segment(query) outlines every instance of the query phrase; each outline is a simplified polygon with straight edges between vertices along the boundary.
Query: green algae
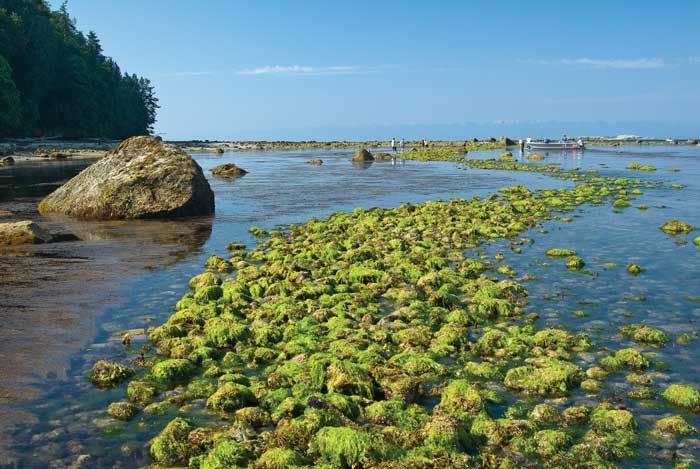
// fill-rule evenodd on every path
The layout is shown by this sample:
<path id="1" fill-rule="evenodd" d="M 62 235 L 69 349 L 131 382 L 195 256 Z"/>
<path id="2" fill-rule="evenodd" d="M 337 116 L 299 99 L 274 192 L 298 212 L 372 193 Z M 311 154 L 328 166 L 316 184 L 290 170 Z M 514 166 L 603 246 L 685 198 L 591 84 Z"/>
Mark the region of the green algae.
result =
<path id="1" fill-rule="evenodd" d="M 470 465 L 516 467 L 516 461 L 532 466 L 550 460 L 565 467 L 587 458 L 601 465 L 632 455 L 636 426 L 625 423 L 625 410 L 575 405 L 579 388 L 600 390 L 610 371 L 647 369 L 649 361 L 636 350 L 625 349 L 600 360 L 601 367 L 582 368 L 577 357 L 591 345 L 587 336 L 552 328 L 540 329 L 521 315 L 527 301 L 527 290 L 511 279 L 499 281 L 495 273 L 514 277 L 514 270 L 467 250 L 501 239 L 510 240 L 512 248 L 526 243 L 521 234 L 582 205 L 632 197 L 641 182 L 576 171 L 565 171 L 554 165 L 532 166 L 513 161 L 469 160 L 452 149 L 405 151 L 406 159 L 455 161 L 473 169 L 535 171 L 577 183 L 573 188 L 533 191 L 521 186 L 506 188 L 489 197 L 407 204 L 391 209 L 359 209 L 271 231 L 250 229 L 261 241 L 249 251 L 237 242 L 229 246 L 235 275 L 220 281 L 222 258 L 212 257 L 166 323 L 148 333 L 163 358 L 127 387 L 128 400 L 145 406 L 167 389 L 182 383 L 171 400 L 186 409 L 193 400 L 206 399 L 206 412 L 218 425 L 194 430 L 187 421 L 175 420 L 151 443 L 151 455 L 159 465 L 280 467 L 302 465 L 357 467 L 430 464 L 434 460 L 447 467 Z M 544 397 L 558 397 L 558 408 L 540 403 Z M 493 409 L 509 403 L 504 418 Z M 561 256 L 569 262 L 576 252 Z"/>

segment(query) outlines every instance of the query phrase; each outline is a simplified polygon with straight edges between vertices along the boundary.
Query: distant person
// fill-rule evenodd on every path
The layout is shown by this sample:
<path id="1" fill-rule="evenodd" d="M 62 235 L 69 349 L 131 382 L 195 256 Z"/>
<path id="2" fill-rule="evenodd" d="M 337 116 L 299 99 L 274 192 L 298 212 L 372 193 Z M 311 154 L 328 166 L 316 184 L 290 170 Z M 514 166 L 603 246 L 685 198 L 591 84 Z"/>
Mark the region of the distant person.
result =
<path id="1" fill-rule="evenodd" d="M 400 150 L 402 154 L 405 148 L 405 140 L 402 138 L 400 141 Z"/>
<path id="2" fill-rule="evenodd" d="M 394 138 L 392 138 L 391 141 L 391 147 L 393 152 L 395 153 L 397 151 L 396 142 Z"/>

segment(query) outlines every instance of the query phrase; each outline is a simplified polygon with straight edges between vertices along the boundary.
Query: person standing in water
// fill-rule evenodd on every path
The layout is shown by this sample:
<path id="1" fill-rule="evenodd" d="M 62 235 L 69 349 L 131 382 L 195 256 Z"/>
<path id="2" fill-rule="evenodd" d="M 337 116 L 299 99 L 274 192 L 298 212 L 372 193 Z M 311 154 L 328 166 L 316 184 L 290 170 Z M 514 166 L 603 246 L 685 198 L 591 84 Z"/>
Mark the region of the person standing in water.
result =
<path id="1" fill-rule="evenodd" d="M 402 138 L 400 141 L 400 150 L 402 154 L 405 148 L 405 140 Z"/>
<path id="2" fill-rule="evenodd" d="M 395 138 L 392 138 L 391 141 L 391 147 L 393 152 L 395 153 L 397 151 Z"/>

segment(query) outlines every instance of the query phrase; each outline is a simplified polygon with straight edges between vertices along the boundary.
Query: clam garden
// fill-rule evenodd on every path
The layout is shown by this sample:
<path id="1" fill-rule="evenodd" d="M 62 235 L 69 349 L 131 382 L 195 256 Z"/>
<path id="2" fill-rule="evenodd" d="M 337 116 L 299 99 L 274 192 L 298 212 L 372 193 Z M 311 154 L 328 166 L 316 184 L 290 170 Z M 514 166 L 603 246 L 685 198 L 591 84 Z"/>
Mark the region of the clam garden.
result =
<path id="1" fill-rule="evenodd" d="M 488 195 L 357 209 L 265 229 L 252 226 L 248 239 L 229 239 L 225 250 L 209 256 L 165 320 L 147 325 L 140 340 L 123 331 L 112 334 L 125 345 L 83 366 L 92 389 L 85 394 L 101 396 L 101 424 L 94 429 L 101 440 L 119 445 L 137 437 L 143 450 L 137 460 L 159 467 L 221 468 L 564 467 L 692 467 L 698 463 L 700 395 L 696 373 L 697 332 L 694 320 L 700 312 L 698 212 L 687 200 L 675 211 L 671 201 L 692 197 L 697 162 L 685 176 L 660 155 L 633 162 L 634 153 L 617 162 L 606 153 L 590 162 L 535 154 L 519 155 L 494 149 L 465 153 L 451 147 L 403 152 L 407 165 L 447 164 L 455 172 L 475 172 L 490 177 L 527 172 L 540 179 L 544 189 L 512 184 Z M 629 225 L 636 234 L 626 238 L 614 228 Z M 654 242 L 671 255 L 652 256 Z"/>

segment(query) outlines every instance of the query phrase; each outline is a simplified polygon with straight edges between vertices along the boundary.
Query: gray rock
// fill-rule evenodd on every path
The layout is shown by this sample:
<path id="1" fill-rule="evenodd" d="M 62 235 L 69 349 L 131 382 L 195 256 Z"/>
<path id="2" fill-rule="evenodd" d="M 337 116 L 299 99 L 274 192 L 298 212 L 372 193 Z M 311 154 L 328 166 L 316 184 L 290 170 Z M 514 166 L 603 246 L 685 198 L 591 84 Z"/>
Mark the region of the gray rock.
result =
<path id="1" fill-rule="evenodd" d="M 11 223 L 0 223 L 0 246 L 13 246 L 25 244 L 38 244 L 50 242 L 52 238 L 51 234 L 32 221 L 22 221 Z"/>
<path id="2" fill-rule="evenodd" d="M 215 176 L 220 178 L 233 179 L 247 174 L 247 171 L 231 163 L 226 163 L 212 168 L 211 173 Z"/>
<path id="3" fill-rule="evenodd" d="M 62 215 L 87 220 L 155 218 L 168 218 L 211 214 L 214 210 L 214 195 L 199 165 L 181 149 L 148 136 L 139 136 L 125 140 L 103 158 L 84 170 L 39 203 L 39 212 L 44 215 Z"/>

